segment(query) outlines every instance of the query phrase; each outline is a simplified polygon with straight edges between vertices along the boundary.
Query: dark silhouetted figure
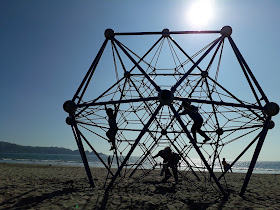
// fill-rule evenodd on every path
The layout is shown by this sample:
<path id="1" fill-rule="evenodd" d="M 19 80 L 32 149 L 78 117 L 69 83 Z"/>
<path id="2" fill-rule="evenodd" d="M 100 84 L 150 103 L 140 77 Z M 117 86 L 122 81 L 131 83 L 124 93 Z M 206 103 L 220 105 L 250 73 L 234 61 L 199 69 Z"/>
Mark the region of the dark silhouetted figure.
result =
<path id="1" fill-rule="evenodd" d="M 226 161 L 225 158 L 223 158 L 222 163 L 225 171 L 228 170 L 228 172 L 230 171 L 230 172 L 232 172 L 232 169 L 230 168 L 230 164 L 227 163 Z M 229 169 L 229 170 L 228 169 Z"/>
<path id="2" fill-rule="evenodd" d="M 105 109 L 108 117 L 109 129 L 106 133 L 106 135 L 109 139 L 109 141 L 112 145 L 110 150 L 112 150 L 116 148 L 115 142 L 115 140 L 116 142 L 115 137 L 117 133 L 118 129 L 116 121 L 117 114 L 116 107 L 115 105 L 115 112 L 113 109 L 109 108 L 107 109 L 106 105 L 105 104 Z"/>
<path id="3" fill-rule="evenodd" d="M 177 184 L 178 182 L 178 174 L 177 167 L 178 163 L 181 158 L 178 154 L 171 151 L 170 147 L 166 147 L 164 150 L 160 150 L 157 155 L 156 155 L 152 157 L 155 158 L 159 156 L 162 158 L 163 158 L 163 171 L 165 172 L 165 176 L 162 181 L 163 182 L 165 182 L 172 176 L 169 169 L 168 170 L 169 166 L 172 170 L 174 178 Z"/>
<path id="4" fill-rule="evenodd" d="M 178 114 L 181 115 L 183 115 L 188 114 L 191 119 L 192 119 L 194 123 L 191 129 L 192 134 L 194 139 L 196 143 L 197 142 L 196 133 L 197 132 L 203 137 L 205 138 L 203 142 L 205 143 L 206 142 L 211 139 L 205 134 L 205 132 L 201 130 L 202 124 L 203 124 L 203 120 L 202 116 L 198 113 L 198 107 L 193 106 L 190 102 L 186 102 L 184 101 L 182 102 L 182 106 L 184 109 L 185 110 Z"/>

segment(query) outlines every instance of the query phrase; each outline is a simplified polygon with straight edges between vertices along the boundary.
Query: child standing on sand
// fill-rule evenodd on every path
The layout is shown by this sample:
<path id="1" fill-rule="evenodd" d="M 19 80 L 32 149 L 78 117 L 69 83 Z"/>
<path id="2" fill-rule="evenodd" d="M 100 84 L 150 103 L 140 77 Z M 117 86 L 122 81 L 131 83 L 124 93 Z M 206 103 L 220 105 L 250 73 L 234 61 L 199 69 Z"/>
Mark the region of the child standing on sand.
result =
<path id="1" fill-rule="evenodd" d="M 227 163 L 225 159 L 226 158 L 223 158 L 222 163 L 225 171 L 228 170 L 229 172 L 229 169 L 232 173 L 232 169 L 230 168 L 230 164 Z"/>
<path id="2" fill-rule="evenodd" d="M 181 158 L 179 155 L 179 154 L 172 152 L 173 151 L 169 148 L 171 147 L 167 147 L 163 150 L 160 150 L 157 155 L 153 156 L 153 158 L 155 158 L 159 156 L 162 158 L 163 158 L 163 171 L 165 172 L 165 176 L 162 182 L 167 182 L 167 181 L 171 176 L 171 174 L 168 168 L 169 167 L 172 169 L 173 175 L 176 182 L 177 184 L 178 182 L 178 171 L 177 167 L 178 163 Z"/>

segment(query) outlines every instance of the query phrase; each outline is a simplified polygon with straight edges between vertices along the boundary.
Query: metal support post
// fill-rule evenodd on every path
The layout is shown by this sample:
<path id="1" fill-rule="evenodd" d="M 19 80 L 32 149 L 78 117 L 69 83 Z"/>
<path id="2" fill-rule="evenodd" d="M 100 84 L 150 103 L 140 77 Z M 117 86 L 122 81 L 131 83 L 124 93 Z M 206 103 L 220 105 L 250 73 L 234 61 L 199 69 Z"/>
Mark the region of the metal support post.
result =
<path id="1" fill-rule="evenodd" d="M 251 176 L 258 158 L 260 152 L 264 141 L 267 134 L 269 123 L 271 119 L 271 117 L 267 117 L 267 118 L 264 124 L 262 132 L 261 132 L 259 140 L 252 158 L 249 168 L 244 181 L 241 191 L 239 195 L 242 197 L 243 196 L 245 192 Z"/>
<path id="2" fill-rule="evenodd" d="M 84 149 L 81 139 L 79 131 L 75 120 L 74 116 L 71 116 L 73 120 L 72 130 L 73 130 L 74 135 L 76 139 L 77 144 L 79 149 L 80 154 L 82 158 L 84 165 L 89 181 L 91 187 L 95 187 L 90 170 L 87 159 Z"/>

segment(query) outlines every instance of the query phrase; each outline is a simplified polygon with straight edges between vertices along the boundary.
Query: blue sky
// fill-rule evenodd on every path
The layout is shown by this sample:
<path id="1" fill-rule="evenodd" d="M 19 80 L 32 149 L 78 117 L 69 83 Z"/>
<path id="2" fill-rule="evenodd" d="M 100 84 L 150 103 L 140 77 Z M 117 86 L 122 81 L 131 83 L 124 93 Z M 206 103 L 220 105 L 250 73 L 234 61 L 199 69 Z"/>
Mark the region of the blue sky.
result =
<path id="1" fill-rule="evenodd" d="M 205 24 L 193 22 L 188 15 L 195 1 L 181 0 L 158 0 L 150 1 L 146 0 L 136 1 L 132 0 L 78 1 L 69 0 L 59 1 L 55 0 L 43 1 L 1 0 L 0 5 L 0 57 L 0 66 L 1 70 L 0 85 L 1 98 L 0 140 L 24 145 L 37 146 L 55 146 L 73 149 L 77 148 L 71 129 L 65 122 L 67 115 L 62 108 L 64 101 L 72 98 L 77 88 L 104 40 L 104 30 L 111 27 L 115 32 L 162 31 L 165 27 L 173 31 L 190 30 L 219 30 L 226 25 L 230 25 L 233 29 L 232 37 L 243 55 L 270 101 L 280 103 L 279 86 L 279 59 L 280 45 L 279 38 L 280 2 L 276 0 L 246 0 L 212 0 L 211 4 L 213 11 L 212 16 Z M 276 125 L 274 129 L 270 130 L 263 147 L 259 160 L 280 160 L 279 149 L 280 145 L 279 138 L 279 115 L 273 118 Z M 96 147 L 97 151 L 102 152 L 102 146 Z"/>

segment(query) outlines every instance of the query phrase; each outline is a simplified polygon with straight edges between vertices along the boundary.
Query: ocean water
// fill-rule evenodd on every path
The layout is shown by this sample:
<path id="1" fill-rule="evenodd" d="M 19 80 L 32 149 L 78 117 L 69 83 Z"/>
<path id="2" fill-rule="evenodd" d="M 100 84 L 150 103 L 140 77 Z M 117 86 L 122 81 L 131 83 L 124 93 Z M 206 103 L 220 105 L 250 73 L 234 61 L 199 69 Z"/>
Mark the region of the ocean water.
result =
<path id="1" fill-rule="evenodd" d="M 72 166 L 78 166 L 83 167 L 83 163 L 80 155 L 56 154 L 48 154 L 14 153 L 0 153 L 0 163 L 12 163 L 35 164 L 57 165 Z M 255 166 L 253 173 L 274 174 L 280 174 L 280 161 L 258 161 Z M 233 172 L 243 173 L 247 173 L 248 168 L 250 164 L 250 161 L 238 161 L 232 168 Z M 87 155 L 87 157 L 90 167 L 104 167 L 100 160 L 94 155 Z M 198 166 L 202 165 L 200 160 L 194 158 L 193 162 Z M 131 157 L 129 161 L 130 163 L 134 163 L 139 157 Z M 108 160 L 107 156 L 103 156 L 102 158 L 106 164 Z M 117 163 L 114 161 L 111 167 L 117 167 Z M 215 167 L 214 171 L 221 171 L 220 167 Z M 143 163 L 149 168 L 150 168 L 149 163 Z M 184 169 L 183 165 L 180 166 L 179 169 Z"/>

